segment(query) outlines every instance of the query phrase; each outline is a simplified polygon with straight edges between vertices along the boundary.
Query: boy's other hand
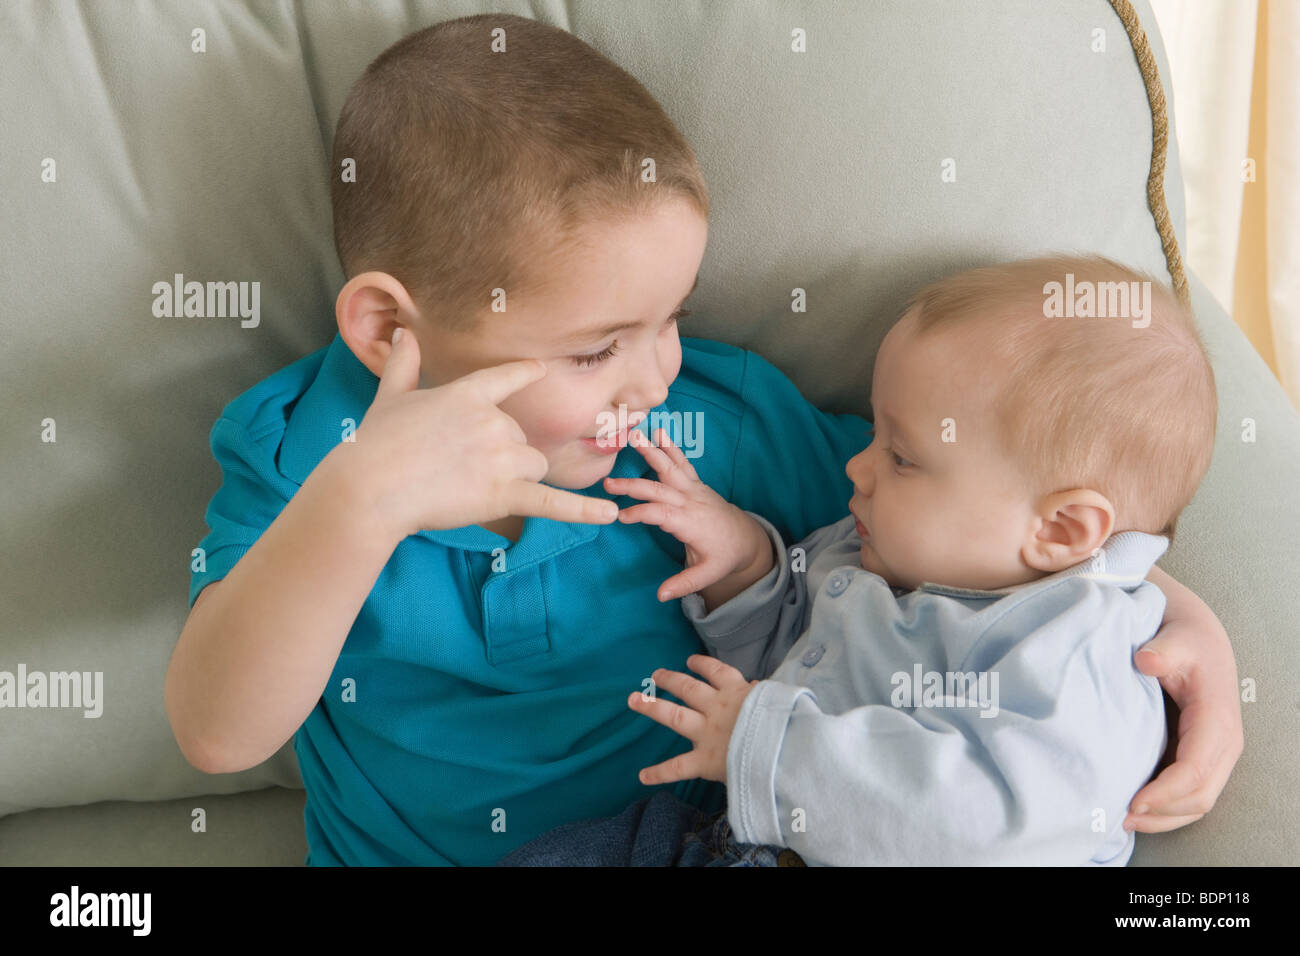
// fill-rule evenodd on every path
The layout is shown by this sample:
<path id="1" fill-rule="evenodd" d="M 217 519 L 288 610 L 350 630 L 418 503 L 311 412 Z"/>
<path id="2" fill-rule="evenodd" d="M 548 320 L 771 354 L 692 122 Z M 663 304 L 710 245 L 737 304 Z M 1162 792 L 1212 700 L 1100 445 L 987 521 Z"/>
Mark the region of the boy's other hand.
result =
<path id="1" fill-rule="evenodd" d="M 418 341 L 409 331 L 399 330 L 385 365 L 376 394 L 354 438 L 355 475 L 380 520 L 403 537 L 425 529 L 450 529 L 494 520 L 511 515 L 544 517 L 559 521 L 604 524 L 617 520 L 616 503 L 540 484 L 550 467 L 545 454 L 527 444 L 526 435 L 516 421 L 496 406 L 507 397 L 543 377 L 547 367 L 536 359 L 520 360 L 478 370 L 436 388 L 419 388 L 420 357 Z"/>
<path id="2" fill-rule="evenodd" d="M 622 510 L 617 517 L 620 522 L 642 522 L 658 526 L 686 545 L 686 569 L 662 583 L 657 596 L 663 602 L 702 590 L 753 565 L 760 556 L 770 554 L 772 548 L 762 528 L 740 509 L 725 500 L 699 478 L 686 456 L 672 443 L 663 429 L 657 430 L 656 441 L 667 452 L 653 446 L 641 431 L 630 431 L 627 444 L 635 446 L 659 476 L 660 482 L 642 478 L 606 478 L 604 484 L 607 491 L 649 502 Z"/>
<path id="3" fill-rule="evenodd" d="M 1169 621 L 1135 655 L 1135 663 L 1142 673 L 1156 677 L 1180 710 L 1175 761 L 1135 795 L 1123 827 L 1149 833 L 1169 831 L 1198 820 L 1213 807 L 1243 749 L 1244 740 L 1235 661 L 1227 634 L 1212 613 L 1191 619 Z"/>

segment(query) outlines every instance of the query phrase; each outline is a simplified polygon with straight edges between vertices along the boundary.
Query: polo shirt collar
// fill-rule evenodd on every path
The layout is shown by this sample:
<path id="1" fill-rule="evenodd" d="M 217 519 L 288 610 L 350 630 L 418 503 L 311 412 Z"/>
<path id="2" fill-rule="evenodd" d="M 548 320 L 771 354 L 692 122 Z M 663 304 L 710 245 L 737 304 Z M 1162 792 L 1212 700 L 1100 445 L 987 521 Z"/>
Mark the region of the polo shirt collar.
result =
<path id="1" fill-rule="evenodd" d="M 922 583 L 916 590 L 965 598 L 999 598 L 1027 588 L 1043 587 L 1067 577 L 1078 576 L 1131 588 L 1141 584 L 1153 565 L 1165 552 L 1169 545 L 1169 538 L 1136 531 L 1113 533 L 1092 556 L 1076 565 L 1035 580 L 998 589 L 989 590 L 954 587 L 928 582 Z"/>
<path id="2" fill-rule="evenodd" d="M 326 455 L 341 441 L 345 419 L 351 419 L 353 429 L 359 427 L 377 391 L 379 379 L 355 357 L 340 334 L 336 333 L 314 381 L 292 407 L 279 451 L 278 464 L 280 472 L 300 486 Z M 497 548 L 508 549 L 512 566 L 516 568 L 594 539 L 602 526 L 527 517 L 517 543 L 475 524 L 455 529 L 421 530 L 415 535 L 449 548 L 489 552 Z M 610 477 L 643 477 L 651 470 L 640 453 L 629 446 L 618 452 Z M 599 481 L 575 493 L 612 500 Z M 648 435 L 649 416 L 636 429 Z M 668 411 L 666 402 L 651 411 Z"/>

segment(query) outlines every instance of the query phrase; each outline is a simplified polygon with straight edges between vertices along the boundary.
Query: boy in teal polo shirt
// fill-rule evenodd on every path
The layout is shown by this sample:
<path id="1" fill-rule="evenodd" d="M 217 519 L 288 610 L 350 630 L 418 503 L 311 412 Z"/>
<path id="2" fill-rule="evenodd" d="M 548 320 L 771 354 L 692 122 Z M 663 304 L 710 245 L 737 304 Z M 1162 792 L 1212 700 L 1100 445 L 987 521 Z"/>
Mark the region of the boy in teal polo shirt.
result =
<path id="1" fill-rule="evenodd" d="M 682 303 L 694 288 L 707 237 L 708 195 L 691 149 L 652 97 L 631 77 L 570 34 L 527 19 L 494 14 L 448 22 L 409 36 L 380 55 L 353 88 L 336 130 L 334 181 L 335 239 L 348 280 L 336 302 L 339 332 L 330 346 L 279 371 L 227 405 L 210 436 L 225 479 L 205 515 L 210 528 L 189 590 L 192 609 L 166 677 L 167 712 L 186 758 L 206 772 L 232 772 L 266 760 L 292 735 L 306 790 L 310 865 L 486 865 L 542 832 L 569 821 L 614 813 L 645 793 L 637 772 L 680 751 L 678 735 L 627 710 L 625 701 L 658 667 L 680 667 L 703 648 L 673 599 L 655 586 L 683 569 L 683 546 L 651 525 L 613 523 L 617 510 L 602 479 L 647 475 L 643 458 L 625 447 L 629 428 L 665 424 L 678 445 L 690 426 L 698 475 L 728 500 L 765 517 L 792 541 L 839 516 L 851 492 L 843 463 L 871 440 L 868 421 L 815 410 L 777 369 L 750 351 L 677 335 Z M 1194 639 L 1219 639 L 1202 617 L 1167 636 L 1164 649 L 1206 663 Z M 670 790 L 707 813 L 725 805 L 719 785 L 687 780 Z M 1195 605 L 1171 592 L 1167 622 Z M 1199 723 L 1225 724 L 1228 707 L 1207 708 Z M 506 51 L 494 52 L 493 28 L 505 29 Z M 1187 700 L 1224 695 L 1189 687 Z"/>
<path id="2" fill-rule="evenodd" d="M 681 544 L 651 526 L 617 523 L 602 526 L 529 517 L 517 543 L 479 526 L 420 531 L 399 543 L 358 615 L 319 700 L 295 736 L 295 748 L 308 794 L 306 817 L 311 864 L 488 864 L 532 835 L 572 819 L 575 808 L 621 809 L 617 801 L 640 794 L 637 772 L 649 762 L 667 759 L 681 746 L 675 734 L 626 710 L 625 699 L 665 658 L 682 663 L 701 647 L 674 601 L 658 601 L 654 584 L 683 569 Z M 829 518 L 852 491 L 834 475 L 853 448 L 870 442 L 871 425 L 859 417 L 825 415 L 808 404 L 781 373 L 754 353 L 702 340 L 682 339 L 682 369 L 657 412 L 703 417 L 705 454 L 695 460 L 710 482 L 794 529 Z M 193 576 L 191 597 L 229 572 L 257 530 L 243 522 L 282 507 L 325 456 L 327 437 L 347 418 L 361 420 L 378 384 L 339 336 L 331 346 L 283 369 L 230 403 L 213 430 L 213 449 L 228 479 L 208 508 L 207 571 Z M 725 805 L 721 785 L 696 781 L 671 788 L 678 797 L 701 808 Z M 608 457 L 611 478 L 647 476 L 644 458 L 629 448 Z M 750 468 L 769 441 L 793 451 L 780 467 Z M 801 477 L 798 461 L 815 462 L 813 479 Z M 608 499 L 597 483 L 583 493 Z M 365 448 L 364 426 L 357 434 L 356 451 Z"/>

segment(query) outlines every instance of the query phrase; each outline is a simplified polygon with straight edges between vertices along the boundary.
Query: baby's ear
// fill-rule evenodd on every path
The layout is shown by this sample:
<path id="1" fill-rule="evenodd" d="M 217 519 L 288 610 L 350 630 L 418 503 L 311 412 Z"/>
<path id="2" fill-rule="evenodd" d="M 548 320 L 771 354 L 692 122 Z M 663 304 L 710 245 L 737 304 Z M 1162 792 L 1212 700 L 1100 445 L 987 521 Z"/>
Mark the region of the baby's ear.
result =
<path id="1" fill-rule="evenodd" d="M 1108 539 L 1114 526 L 1114 508 L 1106 497 L 1090 489 L 1074 489 L 1045 496 L 1035 509 L 1037 520 L 1031 524 L 1021 551 L 1022 560 L 1032 568 L 1050 573 L 1068 568 L 1087 559 Z"/>

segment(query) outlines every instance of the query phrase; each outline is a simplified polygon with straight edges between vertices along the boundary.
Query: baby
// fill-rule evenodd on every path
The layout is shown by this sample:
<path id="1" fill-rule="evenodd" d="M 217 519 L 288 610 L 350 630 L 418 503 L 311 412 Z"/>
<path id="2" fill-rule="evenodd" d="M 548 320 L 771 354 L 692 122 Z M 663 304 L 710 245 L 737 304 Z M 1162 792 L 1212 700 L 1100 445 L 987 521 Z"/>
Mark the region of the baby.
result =
<path id="1" fill-rule="evenodd" d="M 682 607 L 713 657 L 694 656 L 688 664 L 709 682 L 661 668 L 652 679 L 687 706 L 635 692 L 628 705 L 692 740 L 695 749 L 641 773 L 647 785 L 697 777 L 727 782 L 728 810 L 709 820 L 660 793 L 612 819 L 568 825 L 542 836 L 501 861 L 506 864 L 589 862 L 600 841 L 632 842 L 613 856 L 650 865 L 1126 864 L 1135 838 L 1120 826 L 1131 797 L 1153 772 L 1167 743 L 1161 687 L 1134 667 L 1133 653 L 1160 628 L 1165 596 L 1144 578 L 1172 540 L 1177 520 L 1211 463 L 1217 408 L 1214 375 L 1191 318 L 1160 284 L 1105 258 L 1050 257 L 966 271 L 918 292 L 879 348 L 872 385 L 875 438 L 845 466 L 854 488 L 846 516 L 789 548 L 768 520 L 730 505 L 695 478 L 691 464 L 666 438 L 636 444 L 662 480 L 610 480 L 609 489 L 646 501 L 619 516 L 663 527 L 687 545 L 688 567 L 661 588 L 660 599 L 683 594 Z"/>

